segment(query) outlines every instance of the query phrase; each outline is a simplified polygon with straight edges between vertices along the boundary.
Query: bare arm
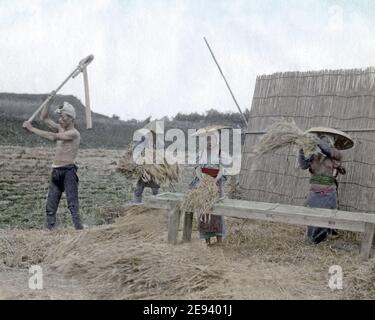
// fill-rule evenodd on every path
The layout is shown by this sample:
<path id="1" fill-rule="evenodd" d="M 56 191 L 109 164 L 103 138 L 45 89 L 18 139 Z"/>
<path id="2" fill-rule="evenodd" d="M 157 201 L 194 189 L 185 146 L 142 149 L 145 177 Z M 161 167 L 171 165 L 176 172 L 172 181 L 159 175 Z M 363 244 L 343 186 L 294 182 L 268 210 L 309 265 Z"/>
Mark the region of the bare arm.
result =
<path id="1" fill-rule="evenodd" d="M 46 131 L 38 129 L 32 126 L 30 122 L 24 122 L 23 127 L 27 129 L 31 132 L 37 135 L 47 139 L 51 141 L 55 141 L 56 140 L 55 137 L 56 133 Z"/>
<path id="2" fill-rule="evenodd" d="M 57 130 L 59 129 L 59 125 L 55 122 L 49 117 L 49 110 L 54 98 L 56 94 L 54 91 L 53 91 L 50 96 L 48 103 L 46 104 L 42 110 L 40 115 L 40 119 L 45 123 L 52 129 Z"/>
<path id="3" fill-rule="evenodd" d="M 58 124 L 52 120 L 52 119 L 48 117 L 48 118 L 43 120 L 45 124 L 46 123 L 50 129 L 57 131 L 59 130 L 59 124 Z"/>
<path id="4" fill-rule="evenodd" d="M 342 155 L 341 152 L 328 144 L 322 141 L 318 144 L 318 146 L 322 151 L 322 153 L 334 160 L 340 161 L 342 159 Z"/>
<path id="5" fill-rule="evenodd" d="M 37 135 L 47 139 L 51 141 L 70 141 L 76 138 L 78 134 L 74 131 L 72 130 L 64 132 L 56 133 L 46 131 L 38 129 L 32 126 L 31 123 L 26 121 L 25 123 L 24 121 L 23 127 L 27 129 L 31 132 Z"/>

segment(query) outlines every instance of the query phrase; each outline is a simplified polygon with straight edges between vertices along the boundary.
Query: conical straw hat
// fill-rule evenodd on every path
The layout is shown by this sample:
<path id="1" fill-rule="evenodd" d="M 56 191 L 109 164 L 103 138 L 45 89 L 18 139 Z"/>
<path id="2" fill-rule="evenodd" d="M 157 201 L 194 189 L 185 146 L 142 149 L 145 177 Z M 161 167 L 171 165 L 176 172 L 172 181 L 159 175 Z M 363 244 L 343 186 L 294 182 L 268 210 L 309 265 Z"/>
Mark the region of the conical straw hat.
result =
<path id="1" fill-rule="evenodd" d="M 335 136 L 335 147 L 339 150 L 346 150 L 351 148 L 354 146 L 354 142 L 352 138 L 347 134 L 339 130 L 333 129 L 334 128 L 320 127 L 313 127 L 306 131 L 306 132 L 311 133 L 327 133 Z"/>

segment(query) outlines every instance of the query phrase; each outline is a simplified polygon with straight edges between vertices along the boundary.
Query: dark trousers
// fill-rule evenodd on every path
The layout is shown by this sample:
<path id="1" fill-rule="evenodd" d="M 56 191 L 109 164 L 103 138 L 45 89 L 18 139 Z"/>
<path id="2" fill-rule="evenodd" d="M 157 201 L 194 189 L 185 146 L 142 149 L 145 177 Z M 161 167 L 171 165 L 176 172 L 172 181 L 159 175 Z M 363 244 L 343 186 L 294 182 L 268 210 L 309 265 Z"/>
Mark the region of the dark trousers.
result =
<path id="1" fill-rule="evenodd" d="M 154 182 L 152 181 L 147 183 L 141 180 L 140 178 L 137 182 L 134 192 L 134 197 L 133 202 L 138 203 L 142 203 L 142 197 L 145 187 L 149 187 L 152 189 L 152 193 L 153 195 L 157 195 L 159 192 L 160 186 Z"/>
<path id="2" fill-rule="evenodd" d="M 307 206 L 314 208 L 337 209 L 337 193 L 336 191 L 324 194 L 318 192 L 310 191 L 307 200 Z M 325 240 L 329 235 L 333 235 L 338 233 L 332 229 L 312 226 L 308 226 L 306 235 L 309 240 L 317 244 Z"/>
<path id="3" fill-rule="evenodd" d="M 78 168 L 74 165 L 71 165 L 58 168 L 54 168 L 52 171 L 48 194 L 47 198 L 46 211 L 46 225 L 48 229 L 54 229 L 56 226 L 56 214 L 62 194 L 65 190 L 68 205 L 72 218 L 75 229 L 83 229 L 79 213 L 78 186 L 79 180 L 77 174 L 77 170 Z"/>

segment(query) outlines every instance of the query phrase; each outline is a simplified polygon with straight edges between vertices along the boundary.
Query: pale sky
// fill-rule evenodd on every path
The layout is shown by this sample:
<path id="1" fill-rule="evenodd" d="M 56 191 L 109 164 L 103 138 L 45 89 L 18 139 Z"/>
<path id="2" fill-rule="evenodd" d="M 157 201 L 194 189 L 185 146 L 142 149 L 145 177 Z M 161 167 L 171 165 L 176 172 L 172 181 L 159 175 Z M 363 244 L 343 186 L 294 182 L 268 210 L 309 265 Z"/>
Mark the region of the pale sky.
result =
<path id="1" fill-rule="evenodd" d="M 117 114 L 121 119 L 172 116 L 179 112 L 203 112 L 211 108 L 223 111 L 237 111 L 229 93 L 203 40 L 204 36 L 208 39 L 242 109 L 250 108 L 256 76 L 275 72 L 349 68 L 366 68 L 375 64 L 375 1 L 311 0 L 268 0 L 97 0 L 0 0 L 0 37 L 1 41 L 0 60 L 0 92 L 31 93 L 48 93 L 57 87 L 85 56 L 94 53 L 95 59 L 89 67 L 91 102 L 93 111 L 108 115 Z M 60 93 L 75 95 L 84 102 L 83 80 L 81 76 L 66 85 Z"/>

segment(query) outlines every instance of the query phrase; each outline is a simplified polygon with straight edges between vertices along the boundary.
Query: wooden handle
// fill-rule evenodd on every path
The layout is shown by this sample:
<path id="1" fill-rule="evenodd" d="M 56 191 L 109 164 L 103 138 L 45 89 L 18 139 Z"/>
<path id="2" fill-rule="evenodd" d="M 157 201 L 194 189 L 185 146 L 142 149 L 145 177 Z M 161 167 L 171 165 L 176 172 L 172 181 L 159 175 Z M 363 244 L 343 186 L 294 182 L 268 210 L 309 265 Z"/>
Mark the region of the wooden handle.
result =
<path id="1" fill-rule="evenodd" d="M 90 107 L 89 92 L 88 80 L 87 71 L 87 66 L 93 61 L 94 57 L 95 56 L 91 55 L 79 61 L 79 64 L 74 70 L 60 85 L 55 91 L 55 95 L 71 78 L 74 78 L 82 71 L 84 75 L 85 94 L 86 104 L 86 111 L 87 127 L 88 129 L 92 128 L 91 111 Z M 50 95 L 28 120 L 31 123 L 47 103 L 51 100 L 52 96 Z"/>
<path id="2" fill-rule="evenodd" d="M 90 103 L 89 91 L 89 87 L 88 78 L 87 68 L 85 67 L 83 70 L 84 85 L 85 93 L 85 97 L 86 115 L 86 125 L 87 129 L 91 129 L 92 127 L 92 119 Z"/>
<path id="3" fill-rule="evenodd" d="M 47 103 L 51 100 L 52 96 L 51 94 L 40 106 L 27 121 L 30 122 L 32 122 L 41 111 Z"/>

